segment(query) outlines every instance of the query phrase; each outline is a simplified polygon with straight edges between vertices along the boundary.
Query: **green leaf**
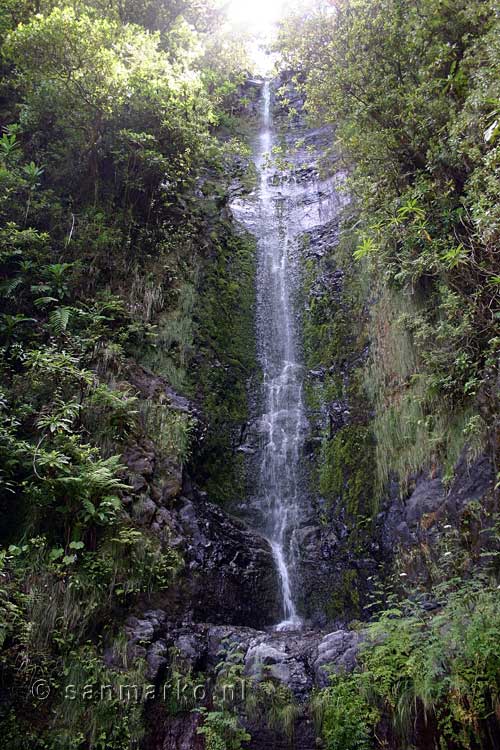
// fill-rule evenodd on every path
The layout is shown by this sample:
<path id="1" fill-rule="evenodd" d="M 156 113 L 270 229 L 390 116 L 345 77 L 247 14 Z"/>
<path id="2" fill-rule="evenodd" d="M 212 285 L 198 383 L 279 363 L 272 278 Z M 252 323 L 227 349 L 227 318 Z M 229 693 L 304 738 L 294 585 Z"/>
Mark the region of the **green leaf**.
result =
<path id="1" fill-rule="evenodd" d="M 353 252 L 353 256 L 355 260 L 359 261 L 363 258 L 373 253 L 378 249 L 374 241 L 371 237 L 365 237 Z"/>
<path id="2" fill-rule="evenodd" d="M 60 301 L 57 298 L 49 296 L 43 296 L 45 297 L 40 297 L 34 300 L 34 305 L 37 307 L 43 307 L 47 305 L 48 304 L 55 302 L 56 303 Z"/>

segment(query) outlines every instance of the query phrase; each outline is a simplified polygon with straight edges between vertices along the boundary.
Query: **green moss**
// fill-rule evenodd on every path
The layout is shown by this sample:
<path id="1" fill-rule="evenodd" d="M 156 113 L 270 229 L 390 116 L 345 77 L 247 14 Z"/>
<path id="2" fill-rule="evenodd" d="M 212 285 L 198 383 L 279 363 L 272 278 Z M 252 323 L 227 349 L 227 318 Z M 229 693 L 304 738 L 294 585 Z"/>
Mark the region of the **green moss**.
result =
<path id="1" fill-rule="evenodd" d="M 328 599 L 323 604 L 326 615 L 332 620 L 345 616 L 346 611 L 350 613 L 352 617 L 358 617 L 360 613 L 359 576 L 357 569 L 349 568 L 342 572 L 340 579 L 333 589 Z"/>
<path id="2" fill-rule="evenodd" d="M 196 338 L 199 351 L 193 376 L 208 424 L 207 434 L 193 461 L 198 479 L 214 500 L 225 503 L 245 495 L 245 468 L 243 456 L 237 452 L 243 427 L 248 418 L 248 390 L 250 382 L 257 372 L 254 320 L 255 294 L 255 241 L 248 235 L 236 235 L 232 225 L 224 224 L 213 244 L 213 249 L 202 270 L 198 301 L 195 313 L 197 330 Z"/>
<path id="3" fill-rule="evenodd" d="M 371 497 L 371 491 L 373 472 L 372 442 L 370 433 L 365 426 L 350 425 L 343 428 L 330 440 L 323 443 L 319 476 L 319 485 L 321 493 L 332 503 L 342 497 L 342 503 L 349 515 L 354 518 L 361 512 L 367 511 Z"/>
<path id="4" fill-rule="evenodd" d="M 350 247 L 349 237 L 343 236 L 339 246 L 334 248 L 318 262 L 308 258 L 304 264 L 304 284 L 306 303 L 304 318 L 304 347 L 307 369 L 320 371 L 321 375 L 309 379 L 306 385 L 307 404 L 313 413 L 323 413 L 335 401 L 346 402 L 350 415 L 349 423 L 333 433 L 331 424 L 319 434 L 321 440 L 312 474 L 317 491 L 328 500 L 331 509 L 338 507 L 346 510 L 349 524 L 356 525 L 358 516 L 370 515 L 373 508 L 373 463 L 374 445 L 369 423 L 368 403 L 363 389 L 362 368 L 359 363 L 360 353 L 365 345 L 363 329 L 364 325 L 363 291 L 360 278 L 350 269 L 343 272 L 342 283 L 333 295 L 329 282 L 322 284 L 321 279 L 326 278 L 343 266 Z"/>

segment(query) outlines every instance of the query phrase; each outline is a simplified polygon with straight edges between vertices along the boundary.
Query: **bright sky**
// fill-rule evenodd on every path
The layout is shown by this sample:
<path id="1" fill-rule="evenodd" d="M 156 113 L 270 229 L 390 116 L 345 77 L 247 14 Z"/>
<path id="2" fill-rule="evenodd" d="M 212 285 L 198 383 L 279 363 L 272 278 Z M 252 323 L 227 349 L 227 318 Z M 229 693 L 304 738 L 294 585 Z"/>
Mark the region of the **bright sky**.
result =
<path id="1" fill-rule="evenodd" d="M 250 31 L 269 33 L 272 29 L 273 25 L 277 22 L 283 13 L 288 0 L 231 0 L 228 4 L 228 16 L 230 21 L 239 26 L 242 26 Z"/>
<path id="2" fill-rule="evenodd" d="M 278 21 L 284 16 L 291 6 L 307 5 L 312 0 L 223 0 L 223 5 L 225 6 L 229 22 L 236 30 L 240 29 L 258 37 L 262 42 L 269 41 Z M 255 61 L 258 72 L 264 75 L 270 74 L 276 56 L 265 54 L 257 40 L 250 51 Z"/>

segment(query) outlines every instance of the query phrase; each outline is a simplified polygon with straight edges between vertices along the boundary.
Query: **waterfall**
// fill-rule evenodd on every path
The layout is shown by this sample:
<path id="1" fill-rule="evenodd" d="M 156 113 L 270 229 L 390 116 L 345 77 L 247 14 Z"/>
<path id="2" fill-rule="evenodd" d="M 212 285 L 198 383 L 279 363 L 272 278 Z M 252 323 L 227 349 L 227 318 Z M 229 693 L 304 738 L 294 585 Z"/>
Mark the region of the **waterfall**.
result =
<path id="1" fill-rule="evenodd" d="M 265 81 L 263 88 L 262 129 L 260 135 L 260 149 L 256 161 L 260 176 L 259 212 L 260 216 L 258 271 L 257 318 L 258 348 L 263 372 L 264 410 L 261 419 L 263 442 L 258 494 L 267 507 L 267 531 L 280 577 L 284 619 L 278 628 L 299 627 L 300 621 L 295 606 L 291 580 L 294 565 L 293 532 L 298 520 L 299 506 L 298 469 L 302 444 L 301 436 L 304 419 L 301 372 L 297 359 L 291 300 L 290 236 L 287 230 L 287 213 L 286 198 L 282 184 L 275 185 L 268 158 L 273 146 L 269 82 Z"/>
<path id="2" fill-rule="evenodd" d="M 262 98 L 262 125 L 255 154 L 256 164 L 260 177 L 257 220 L 254 230 L 258 241 L 257 304 L 257 329 L 258 349 L 263 375 L 263 412 L 260 420 L 262 440 L 257 493 L 266 518 L 264 530 L 271 545 L 280 579 L 284 620 L 276 627 L 280 629 L 301 627 L 296 608 L 293 585 L 295 563 L 294 532 L 299 522 L 301 491 L 301 459 L 305 430 L 307 425 L 302 393 L 303 385 L 303 372 L 299 359 L 292 297 L 295 269 L 292 257 L 293 227 L 293 190 L 273 172 L 269 157 L 274 141 L 271 112 L 269 81 L 264 81 Z"/>
<path id="3" fill-rule="evenodd" d="M 283 620 L 277 626 L 278 630 L 300 628 L 301 622 L 296 606 L 298 582 L 299 554 L 296 532 L 304 525 L 308 501 L 303 468 L 303 448 L 308 429 L 303 393 L 304 370 L 302 361 L 296 307 L 294 303 L 295 292 L 299 288 L 298 241 L 305 232 L 324 225 L 336 215 L 342 202 L 335 188 L 335 178 L 320 180 L 311 168 L 311 156 L 306 150 L 289 152 L 295 168 L 291 174 L 278 171 L 270 158 L 276 139 L 272 116 L 270 83 L 265 81 L 262 88 L 261 120 L 258 136 L 253 145 L 253 154 L 259 177 L 259 187 L 252 195 L 232 200 L 232 210 L 238 220 L 256 237 L 258 250 L 256 323 L 258 354 L 263 376 L 258 412 L 254 415 L 259 437 L 259 447 L 254 457 L 253 467 L 255 471 L 253 495 L 244 511 L 254 527 L 267 537 L 272 549 L 281 586 Z M 293 177 L 297 169 L 301 175 L 300 180 Z"/>

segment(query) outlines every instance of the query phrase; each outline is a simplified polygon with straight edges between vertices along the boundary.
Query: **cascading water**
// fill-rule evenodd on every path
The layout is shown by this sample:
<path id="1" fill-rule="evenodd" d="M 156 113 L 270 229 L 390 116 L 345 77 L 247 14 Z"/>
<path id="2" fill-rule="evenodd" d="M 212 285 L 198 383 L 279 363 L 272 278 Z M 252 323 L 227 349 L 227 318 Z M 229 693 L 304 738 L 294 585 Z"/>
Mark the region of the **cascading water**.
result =
<path id="1" fill-rule="evenodd" d="M 257 292 L 257 344 L 263 379 L 258 422 L 259 446 L 256 457 L 258 469 L 252 512 L 264 520 L 256 524 L 268 539 L 272 548 L 281 585 L 283 620 L 276 627 L 283 630 L 300 628 L 301 620 L 297 612 L 295 592 L 298 564 L 296 533 L 301 523 L 305 501 L 302 454 L 308 426 L 303 398 L 303 372 L 294 299 L 298 273 L 298 236 L 331 217 L 333 191 L 313 178 L 300 181 L 279 172 L 272 165 L 270 157 L 275 140 L 271 112 L 270 82 L 265 81 L 262 90 L 261 128 L 254 149 L 254 159 L 260 179 L 258 192 L 246 199 L 235 200 L 232 205 L 234 214 L 256 238 L 258 247 Z"/>
<path id="2" fill-rule="evenodd" d="M 261 448 L 258 454 L 259 468 L 256 491 L 256 504 L 264 519 L 262 531 L 268 538 L 272 548 L 281 584 L 283 619 L 278 628 L 299 628 L 300 624 L 293 595 L 294 549 L 293 533 L 298 523 L 300 502 L 300 459 L 306 422 L 302 398 L 302 369 L 298 360 L 292 300 L 292 284 L 290 215 L 285 186 L 277 184 L 269 159 L 273 144 L 269 81 L 263 83 L 262 106 L 262 125 L 254 151 L 254 157 L 260 180 L 257 203 L 252 206 L 234 206 L 236 215 L 251 229 L 258 241 L 257 305 L 257 332 L 259 357 L 263 374 L 262 412 L 260 419 Z"/>
<path id="3" fill-rule="evenodd" d="M 283 204 L 287 201 L 283 184 L 274 185 L 274 176 L 269 165 L 269 157 L 273 144 L 273 135 L 271 127 L 270 86 L 267 80 L 263 87 L 263 111 L 259 153 L 255 156 L 260 176 L 258 249 L 257 326 L 258 346 L 263 373 L 264 409 L 261 419 L 261 425 L 264 441 L 262 452 L 258 494 L 268 511 L 267 532 L 276 562 L 281 584 L 284 619 L 278 628 L 299 627 L 301 622 L 296 610 L 291 582 L 294 565 L 293 533 L 299 521 L 300 479 L 299 472 L 301 452 L 306 421 L 302 399 L 302 369 L 298 361 L 291 295 L 292 270 L 289 257 L 291 238 L 288 228 L 288 206 Z"/>

